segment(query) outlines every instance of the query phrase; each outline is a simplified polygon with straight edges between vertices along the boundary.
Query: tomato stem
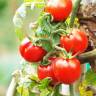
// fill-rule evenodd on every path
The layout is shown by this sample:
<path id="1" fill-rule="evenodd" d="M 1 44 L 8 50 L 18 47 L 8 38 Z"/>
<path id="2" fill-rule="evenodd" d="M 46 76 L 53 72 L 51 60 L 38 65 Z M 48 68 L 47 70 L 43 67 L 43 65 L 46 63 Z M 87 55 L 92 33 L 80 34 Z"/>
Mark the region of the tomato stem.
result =
<path id="1" fill-rule="evenodd" d="M 81 0 L 76 0 L 73 8 L 72 14 L 70 20 L 70 25 L 69 23 L 70 27 L 73 27 L 75 19 L 76 16 L 78 11 Z"/>
<path id="2" fill-rule="evenodd" d="M 70 96 L 75 96 L 74 92 L 74 88 L 73 84 L 71 85 L 70 86 Z"/>
<path id="3" fill-rule="evenodd" d="M 60 33 L 65 35 L 65 36 L 69 33 L 65 32 L 67 31 L 63 29 L 59 29 L 55 31 L 54 30 L 53 34 Z"/>
<path id="4" fill-rule="evenodd" d="M 44 56 L 42 63 L 42 65 L 46 65 L 50 64 L 50 61 L 49 63 L 48 58 L 53 54 L 57 52 L 53 50 L 51 51 L 48 53 L 46 53 L 48 54 Z M 45 64 L 45 63 L 46 63 L 47 64 Z"/>
<path id="5" fill-rule="evenodd" d="M 62 48 L 58 46 L 55 46 L 55 50 L 56 49 L 63 52 L 67 59 L 68 58 L 69 58 L 68 54 L 65 48 Z"/>

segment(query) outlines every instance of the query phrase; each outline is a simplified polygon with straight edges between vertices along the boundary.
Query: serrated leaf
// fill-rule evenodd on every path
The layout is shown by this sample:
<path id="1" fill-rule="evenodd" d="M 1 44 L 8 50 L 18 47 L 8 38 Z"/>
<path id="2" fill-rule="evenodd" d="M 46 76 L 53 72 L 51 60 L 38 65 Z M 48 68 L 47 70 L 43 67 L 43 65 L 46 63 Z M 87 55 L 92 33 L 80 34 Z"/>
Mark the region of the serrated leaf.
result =
<path id="1" fill-rule="evenodd" d="M 85 75 L 85 79 L 88 84 L 91 85 L 96 85 L 96 73 L 94 71 L 93 73 L 93 69 L 92 71 L 91 69 L 87 71 Z"/>

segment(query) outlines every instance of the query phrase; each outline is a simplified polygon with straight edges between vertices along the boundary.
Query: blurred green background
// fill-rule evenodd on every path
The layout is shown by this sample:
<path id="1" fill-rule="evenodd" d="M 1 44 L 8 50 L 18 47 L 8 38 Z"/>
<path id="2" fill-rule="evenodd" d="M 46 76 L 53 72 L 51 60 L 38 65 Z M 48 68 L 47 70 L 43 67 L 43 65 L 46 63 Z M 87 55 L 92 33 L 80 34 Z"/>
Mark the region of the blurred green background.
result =
<path id="1" fill-rule="evenodd" d="M 19 61 L 20 63 L 20 57 L 18 51 L 18 40 L 15 33 L 14 28 L 13 22 L 12 21 L 14 14 L 16 10 L 22 2 L 22 0 L 0 0 L 0 96 L 5 96 L 6 91 L 11 80 L 10 81 L 11 77 L 11 73 L 19 66 L 20 66 Z"/>

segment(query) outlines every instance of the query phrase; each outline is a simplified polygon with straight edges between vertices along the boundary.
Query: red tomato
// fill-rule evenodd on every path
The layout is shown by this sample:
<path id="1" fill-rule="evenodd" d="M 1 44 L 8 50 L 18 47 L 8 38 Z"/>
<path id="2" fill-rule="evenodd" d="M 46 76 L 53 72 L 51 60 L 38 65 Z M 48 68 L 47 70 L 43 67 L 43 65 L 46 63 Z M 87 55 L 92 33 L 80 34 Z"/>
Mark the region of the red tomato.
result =
<path id="1" fill-rule="evenodd" d="M 54 60 L 52 64 L 53 69 L 55 76 L 60 83 L 68 84 L 72 84 L 73 83 L 79 78 L 81 73 L 81 69 L 79 60 L 75 58 L 71 59 L 67 59 L 65 60 L 62 58 L 58 58 Z"/>
<path id="2" fill-rule="evenodd" d="M 27 61 L 32 62 L 37 62 L 42 60 L 44 56 L 44 54 L 45 56 L 47 52 L 41 47 L 37 46 L 33 46 L 31 42 L 30 42 L 28 38 L 25 38 L 21 44 L 19 49 L 22 57 Z"/>
<path id="3" fill-rule="evenodd" d="M 54 83 L 58 81 L 57 80 L 55 76 L 53 71 L 52 64 L 50 64 L 46 66 L 40 65 L 38 67 L 38 73 L 37 71 L 39 79 L 41 80 L 48 77 L 51 77 Z M 54 58 L 50 58 L 49 59 L 51 62 L 56 59 Z"/>
<path id="4" fill-rule="evenodd" d="M 61 47 L 65 48 L 69 53 L 70 51 L 74 54 L 79 53 L 79 54 L 83 52 L 87 49 L 88 45 L 88 39 L 86 33 L 79 30 L 73 30 L 75 31 L 71 31 L 73 32 L 67 36 L 61 36 L 60 43 Z"/>
<path id="5" fill-rule="evenodd" d="M 57 58 L 55 57 L 50 57 L 49 60 L 50 61 L 52 62 L 53 61 Z"/>
<path id="6" fill-rule="evenodd" d="M 55 22 L 56 21 L 62 21 L 66 19 L 70 14 L 72 10 L 72 1 L 70 0 L 49 0 L 46 6 L 44 11 L 51 14 L 53 17 Z"/>

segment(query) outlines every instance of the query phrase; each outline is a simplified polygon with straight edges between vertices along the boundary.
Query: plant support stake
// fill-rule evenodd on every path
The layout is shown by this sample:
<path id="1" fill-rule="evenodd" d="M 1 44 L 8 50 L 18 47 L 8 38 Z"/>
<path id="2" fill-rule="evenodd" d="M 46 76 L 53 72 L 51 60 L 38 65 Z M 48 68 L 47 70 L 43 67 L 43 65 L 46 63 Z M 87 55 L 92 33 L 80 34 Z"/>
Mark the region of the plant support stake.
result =
<path id="1" fill-rule="evenodd" d="M 9 87 L 7 91 L 7 92 L 6 96 L 14 96 L 16 89 L 16 84 L 17 86 L 15 78 L 13 77 Z"/>
<path id="2" fill-rule="evenodd" d="M 70 27 L 73 27 L 75 19 L 76 16 L 78 11 L 81 0 L 76 0 L 74 4 L 72 14 L 70 20 Z"/>
<path id="3" fill-rule="evenodd" d="M 76 0 L 74 4 L 72 14 L 70 20 L 70 27 L 73 27 L 74 26 L 74 22 L 78 11 L 81 0 Z M 71 85 L 70 86 L 70 96 L 75 96 L 74 93 L 74 88 L 73 84 Z"/>

